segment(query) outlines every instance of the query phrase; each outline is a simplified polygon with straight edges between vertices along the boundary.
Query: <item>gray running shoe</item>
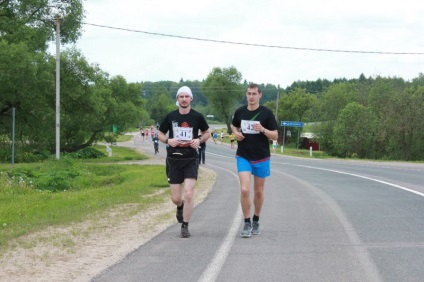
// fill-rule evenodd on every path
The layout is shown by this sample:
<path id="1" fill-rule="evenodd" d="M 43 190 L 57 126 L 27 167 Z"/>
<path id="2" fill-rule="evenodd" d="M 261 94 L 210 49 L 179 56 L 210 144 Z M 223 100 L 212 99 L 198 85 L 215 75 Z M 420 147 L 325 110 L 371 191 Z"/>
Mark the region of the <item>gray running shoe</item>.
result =
<path id="1" fill-rule="evenodd" d="M 181 229 L 181 238 L 189 238 L 191 234 L 190 233 L 188 229 L 188 225 L 184 225 L 186 226 L 182 226 Z"/>
<path id="2" fill-rule="evenodd" d="M 253 222 L 252 226 L 252 230 L 251 234 L 254 235 L 258 235 L 260 234 L 259 223 L 260 222 L 254 221 Z"/>
<path id="3" fill-rule="evenodd" d="M 183 215 L 184 201 L 182 201 L 182 208 L 180 209 L 179 210 L 177 206 L 176 217 L 178 222 L 181 223 L 183 222 Z"/>
<path id="4" fill-rule="evenodd" d="M 247 222 L 245 222 L 244 226 L 240 234 L 241 237 L 246 238 L 251 237 L 252 231 L 252 227 L 251 223 Z"/>

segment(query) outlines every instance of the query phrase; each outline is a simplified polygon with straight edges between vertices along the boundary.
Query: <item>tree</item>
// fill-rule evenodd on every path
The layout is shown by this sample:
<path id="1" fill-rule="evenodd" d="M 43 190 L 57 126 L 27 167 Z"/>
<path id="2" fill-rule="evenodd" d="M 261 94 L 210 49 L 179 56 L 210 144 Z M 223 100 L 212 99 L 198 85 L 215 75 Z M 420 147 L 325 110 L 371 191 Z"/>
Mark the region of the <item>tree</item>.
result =
<path id="1" fill-rule="evenodd" d="M 423 73 L 419 73 L 418 77 L 413 79 L 412 81 L 412 85 L 415 87 L 417 87 L 424 86 L 424 75 Z"/>
<path id="2" fill-rule="evenodd" d="M 79 150 L 109 136 L 113 125 L 119 129 L 118 133 L 132 129 L 144 118 L 148 117 L 145 100 L 140 97 L 140 89 L 134 85 L 128 84 L 123 77 L 118 76 L 109 80 L 108 75 L 99 69 L 97 65 L 90 65 L 84 57 L 76 50 L 72 49 L 62 53 L 61 62 L 61 102 L 60 107 L 61 129 L 60 142 L 61 151 L 70 152 Z M 16 137 L 22 146 L 30 145 L 33 150 L 49 150 L 52 154 L 55 150 L 55 85 L 54 80 L 55 58 L 41 54 L 29 52 L 25 44 L 13 45 L 8 45 L 3 42 L 4 48 L 0 48 L 0 53 L 8 56 L 0 56 L 0 70 L 6 70 L 0 77 L 0 91 L 6 95 L 0 95 L 0 108 L 1 115 L 7 117 L 7 124 L 11 119 L 11 108 L 16 107 Z M 11 126 L 8 124 L 1 133 L 10 136 Z M 10 60 L 17 62 L 10 65 Z"/>
<path id="3" fill-rule="evenodd" d="M 232 116 L 236 106 L 243 96 L 243 90 L 240 84 L 242 77 L 241 73 L 234 67 L 224 68 L 223 69 L 216 67 L 209 74 L 202 86 L 203 91 L 208 100 L 211 107 L 220 119 L 224 121 L 227 126 L 228 133 L 232 130 L 230 124 Z"/>
<path id="4" fill-rule="evenodd" d="M 317 100 L 316 95 L 308 94 L 305 89 L 298 88 L 286 95 L 282 96 L 280 103 L 279 101 L 279 106 L 282 111 L 284 117 L 288 112 L 290 116 L 296 117 L 294 119 L 298 121 L 303 121 L 303 118 L 307 111 L 311 109 L 315 104 Z"/>
<path id="5" fill-rule="evenodd" d="M 153 90 L 153 94 L 151 98 L 147 103 L 148 107 L 148 111 L 152 120 L 156 123 L 157 122 L 161 122 L 165 117 L 168 112 L 176 109 L 175 101 L 169 97 L 169 93 L 164 87 L 158 86 L 154 86 Z"/>
<path id="6" fill-rule="evenodd" d="M 333 138 L 334 148 L 338 156 L 343 157 L 349 157 L 356 156 L 360 158 L 370 158 L 374 157 L 375 147 L 375 135 L 377 124 L 377 118 L 372 111 L 356 102 L 352 102 L 347 105 L 340 113 L 334 128 L 334 136 Z"/>
<path id="7" fill-rule="evenodd" d="M 270 84 L 265 84 L 267 85 L 261 84 L 260 87 L 262 92 L 261 103 L 264 104 L 265 104 L 270 101 L 275 101 L 279 90 L 276 85 Z"/>
<path id="8" fill-rule="evenodd" d="M 294 91 L 295 89 L 300 88 L 305 89 L 308 93 L 317 94 L 321 93 L 327 89 L 332 83 L 328 80 L 324 79 L 325 80 L 319 79 L 315 81 L 299 81 L 293 82 L 291 86 L 287 87 L 285 90 L 291 92 L 289 91 Z M 341 82 L 341 80 L 337 80 L 335 79 L 333 83 L 334 84 Z"/>
<path id="9" fill-rule="evenodd" d="M 84 16 L 82 0 L 10 0 L 0 2 L 0 38 L 10 43 L 26 42 L 30 50 L 37 51 L 45 51 L 47 48 L 47 43 L 55 37 L 55 16 L 58 14 L 62 16 L 61 25 L 61 43 L 68 43 L 75 42 L 81 36 L 81 32 Z"/>
<path id="10" fill-rule="evenodd" d="M 357 101 L 359 95 L 358 94 L 357 84 L 355 83 L 344 82 L 342 83 L 332 84 L 322 95 L 318 101 L 315 114 L 319 117 L 320 125 L 317 127 L 319 132 L 316 132 L 320 139 L 321 148 L 322 148 L 331 154 L 334 152 L 333 143 L 333 132 L 335 124 L 339 114 L 345 107 L 349 103 Z"/>
<path id="11" fill-rule="evenodd" d="M 54 93 L 54 81 L 53 70 L 46 60 L 44 54 L 31 52 L 25 43 L 12 44 L 8 44 L 4 41 L 0 41 L 0 134 L 5 134 L 11 136 L 12 107 L 16 109 L 16 139 L 24 144 L 31 143 L 33 139 L 28 139 L 28 136 L 40 136 L 44 134 L 36 124 L 44 122 L 50 110 L 48 97 L 46 97 L 46 93 Z M 54 99 L 51 103 L 54 110 Z"/>
<path id="12" fill-rule="evenodd" d="M 377 129 L 376 143 L 377 145 L 376 149 L 379 156 L 388 158 L 390 154 L 388 150 L 391 142 L 390 139 L 393 139 L 392 134 L 394 134 L 392 126 L 393 121 L 392 117 L 398 113 L 399 109 L 391 106 L 394 102 L 394 98 L 397 94 L 396 93 L 403 90 L 404 86 L 400 88 L 395 86 L 391 79 L 378 77 L 370 84 L 367 98 L 367 102 L 376 114 L 379 119 L 379 126 Z"/>
<path id="13" fill-rule="evenodd" d="M 415 88 L 410 88 L 396 94 L 391 100 L 390 109 L 387 110 L 392 114 L 391 116 L 385 115 L 388 119 L 387 124 L 391 126 L 387 128 L 388 136 L 388 140 L 387 148 L 389 155 L 394 159 L 400 159 L 408 161 L 413 160 L 420 160 L 424 155 L 423 150 L 424 146 L 422 141 L 424 137 L 424 87 Z"/>

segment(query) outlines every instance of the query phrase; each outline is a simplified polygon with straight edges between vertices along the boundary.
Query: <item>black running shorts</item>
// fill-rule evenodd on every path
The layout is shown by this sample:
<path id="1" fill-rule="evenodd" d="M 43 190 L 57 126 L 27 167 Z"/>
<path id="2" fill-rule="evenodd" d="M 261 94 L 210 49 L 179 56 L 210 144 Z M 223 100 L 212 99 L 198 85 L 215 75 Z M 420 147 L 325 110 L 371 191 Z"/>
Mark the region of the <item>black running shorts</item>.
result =
<path id="1" fill-rule="evenodd" d="M 167 163 L 167 172 L 168 182 L 171 184 L 180 184 L 184 182 L 184 180 L 189 178 L 197 180 L 198 176 L 198 157 L 192 158 L 182 159 L 178 159 L 167 157 L 166 161 Z"/>

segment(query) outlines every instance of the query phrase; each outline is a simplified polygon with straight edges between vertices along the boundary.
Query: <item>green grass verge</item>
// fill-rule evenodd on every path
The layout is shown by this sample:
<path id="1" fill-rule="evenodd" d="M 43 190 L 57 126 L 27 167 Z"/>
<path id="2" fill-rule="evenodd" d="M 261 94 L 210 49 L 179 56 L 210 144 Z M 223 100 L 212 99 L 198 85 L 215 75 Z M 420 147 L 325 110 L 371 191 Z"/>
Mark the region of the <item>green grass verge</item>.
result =
<path id="1" fill-rule="evenodd" d="M 276 154 L 288 156 L 292 156 L 310 158 L 321 158 L 319 159 L 328 158 L 333 158 L 327 154 L 323 151 L 314 151 L 312 152 L 312 156 L 310 155 L 310 151 L 305 149 L 297 149 L 295 144 L 290 144 L 292 145 L 288 145 L 284 146 L 284 150 L 282 154 L 281 150 L 281 146 L 277 146 L 276 150 Z M 270 151 L 273 152 L 272 145 Z"/>
<path id="2" fill-rule="evenodd" d="M 118 205 L 125 204 L 135 204 L 140 209 L 161 200 L 161 197 L 145 197 L 149 195 L 155 195 L 159 190 L 166 189 L 166 194 L 169 186 L 166 179 L 164 166 L 152 165 L 126 165 L 93 163 L 86 161 L 77 161 L 64 158 L 63 159 L 31 164 L 17 164 L 12 168 L 8 165 L 0 165 L 0 249 L 5 248 L 10 240 L 32 232 L 51 226 L 69 224 L 90 218 Z M 136 153 L 130 148 L 113 147 L 114 151 L 113 161 L 125 160 Z M 112 158 L 107 157 L 96 161 L 110 162 Z M 139 154 L 138 159 L 147 158 Z"/>
<path id="3" fill-rule="evenodd" d="M 119 135 L 117 139 L 117 142 L 124 142 L 133 140 L 134 136 L 132 135 Z M 133 130 L 136 132 L 138 132 L 138 129 Z"/>

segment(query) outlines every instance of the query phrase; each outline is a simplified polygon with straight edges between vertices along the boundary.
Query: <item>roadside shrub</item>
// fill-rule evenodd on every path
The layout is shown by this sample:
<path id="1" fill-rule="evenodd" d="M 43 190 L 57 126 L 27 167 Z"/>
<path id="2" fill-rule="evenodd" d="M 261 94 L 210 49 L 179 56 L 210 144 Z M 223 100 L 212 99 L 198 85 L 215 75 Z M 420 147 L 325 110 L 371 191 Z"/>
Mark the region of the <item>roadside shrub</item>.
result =
<path id="1" fill-rule="evenodd" d="M 87 168 L 71 158 L 67 157 L 64 157 L 59 160 L 50 160 L 38 163 L 31 166 L 26 165 L 17 167 L 15 169 L 7 171 L 0 171 L 2 177 L 2 181 L 0 184 L 10 187 L 21 187 L 44 191 L 55 192 L 69 190 L 73 188 L 73 182 L 81 176 L 87 175 Z"/>
<path id="2" fill-rule="evenodd" d="M 27 163 L 43 161 L 48 159 L 50 155 L 51 155 L 49 151 L 43 151 L 35 150 L 29 147 L 26 147 L 18 146 L 15 149 L 14 163 Z M 0 162 L 5 163 L 10 163 L 12 160 L 12 150 L 10 146 L 10 148 L 0 147 Z"/>
<path id="3" fill-rule="evenodd" d="M 66 154 L 66 156 L 76 159 L 94 159 L 106 157 L 106 154 L 92 147 L 87 147 L 85 148 L 80 150 L 76 152 Z"/>
<path id="4" fill-rule="evenodd" d="M 0 171 L 0 185 L 3 189 L 6 188 L 16 187 L 21 188 L 33 188 L 33 184 L 31 179 L 27 174 L 19 172 L 14 173 L 5 171 Z M 17 191 L 15 190 L 8 190 L 11 191 Z"/>
<path id="5" fill-rule="evenodd" d="M 71 187 L 71 182 L 68 175 L 69 175 L 67 171 L 56 172 L 52 172 L 46 173 L 46 174 L 40 177 L 36 180 L 36 188 L 39 190 L 48 190 L 52 192 L 56 192 L 60 191 L 69 190 Z"/>
<path id="6" fill-rule="evenodd" d="M 48 190 L 52 192 L 56 192 L 61 191 L 68 190 L 72 188 L 72 183 L 75 178 L 84 174 L 84 170 L 77 161 L 69 157 L 65 156 L 59 160 L 48 161 L 48 164 L 44 166 L 49 169 L 37 172 L 37 177 L 34 181 L 34 187 L 39 190 Z"/>

